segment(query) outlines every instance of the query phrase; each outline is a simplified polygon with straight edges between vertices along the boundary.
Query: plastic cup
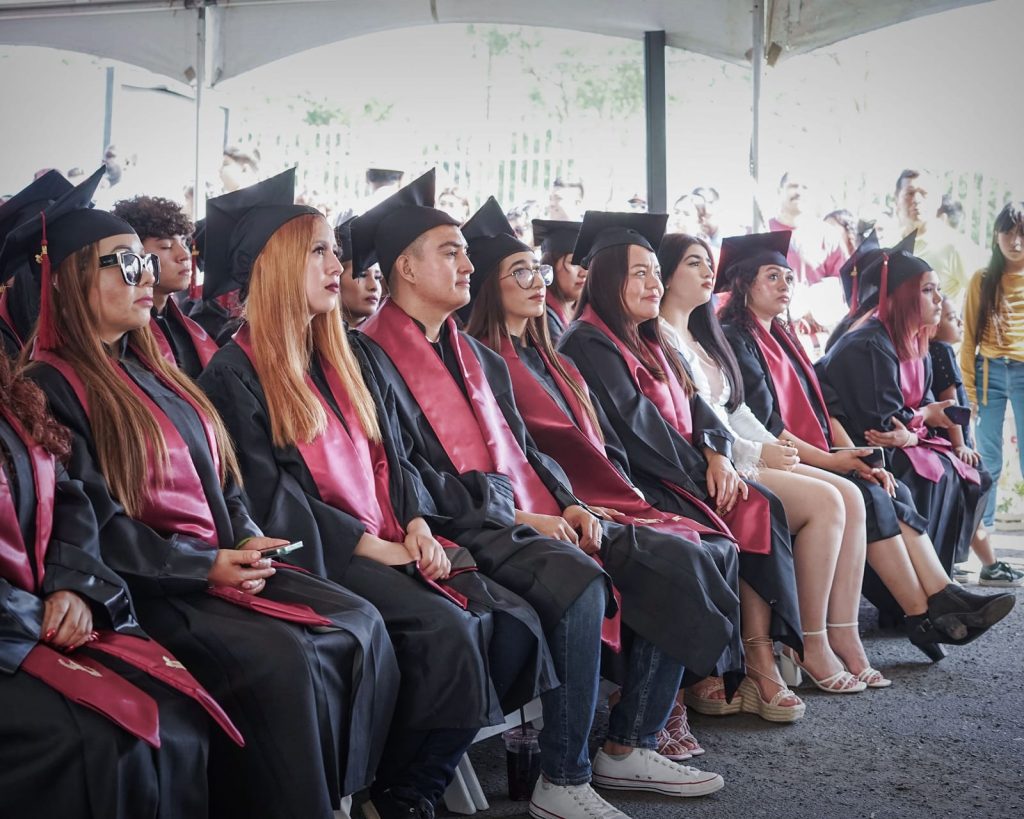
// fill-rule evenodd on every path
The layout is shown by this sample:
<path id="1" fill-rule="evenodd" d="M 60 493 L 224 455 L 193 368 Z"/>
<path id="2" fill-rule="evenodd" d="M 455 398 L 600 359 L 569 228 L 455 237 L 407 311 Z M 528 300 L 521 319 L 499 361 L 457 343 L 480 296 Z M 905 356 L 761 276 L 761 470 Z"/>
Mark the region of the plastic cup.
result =
<path id="1" fill-rule="evenodd" d="M 505 742 L 509 799 L 513 801 L 530 801 L 533 790 L 540 773 L 540 752 L 537 729 L 518 727 L 504 732 L 502 736 Z"/>

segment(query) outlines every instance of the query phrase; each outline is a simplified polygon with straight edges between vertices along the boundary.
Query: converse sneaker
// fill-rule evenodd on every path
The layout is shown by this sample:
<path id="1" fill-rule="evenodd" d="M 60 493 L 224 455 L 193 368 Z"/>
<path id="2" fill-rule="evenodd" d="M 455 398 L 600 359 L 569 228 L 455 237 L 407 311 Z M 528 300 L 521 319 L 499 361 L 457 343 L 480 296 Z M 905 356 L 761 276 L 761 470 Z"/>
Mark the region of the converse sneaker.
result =
<path id="1" fill-rule="evenodd" d="M 724 780 L 720 775 L 701 771 L 695 768 L 670 761 L 653 750 L 635 749 L 623 758 L 615 758 L 599 750 L 593 762 L 593 783 L 601 787 L 630 790 L 651 791 L 676 797 L 691 797 L 707 795 L 724 787 Z"/>
<path id="2" fill-rule="evenodd" d="M 998 561 L 981 569 L 978 581 L 979 585 L 999 587 L 1012 587 L 1024 585 L 1024 572 L 1015 569 L 1003 561 Z"/>
<path id="3" fill-rule="evenodd" d="M 589 784 L 570 786 L 561 786 L 550 783 L 541 776 L 536 783 L 529 807 L 529 815 L 537 819 L 631 819 L 626 815 L 600 797 Z"/>

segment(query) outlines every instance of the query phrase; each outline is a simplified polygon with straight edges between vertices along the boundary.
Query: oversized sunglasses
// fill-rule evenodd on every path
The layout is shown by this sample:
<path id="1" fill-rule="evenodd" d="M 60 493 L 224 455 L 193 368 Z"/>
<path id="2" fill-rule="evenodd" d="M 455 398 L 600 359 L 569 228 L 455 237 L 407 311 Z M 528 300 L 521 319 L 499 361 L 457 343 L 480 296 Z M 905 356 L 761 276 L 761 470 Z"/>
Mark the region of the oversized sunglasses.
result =
<path id="1" fill-rule="evenodd" d="M 139 254 L 132 251 L 119 250 L 112 254 L 101 256 L 99 260 L 99 268 L 104 268 L 116 266 L 120 268 L 125 283 L 130 286 L 138 286 L 141 282 L 144 274 L 149 272 L 154 278 L 154 285 L 159 282 L 160 274 L 160 267 L 159 260 L 156 254 L 152 253 Z"/>
<path id="2" fill-rule="evenodd" d="M 517 285 L 523 289 L 530 289 L 534 284 L 538 275 L 545 286 L 551 286 L 553 279 L 553 267 L 549 265 L 540 265 L 535 267 L 520 267 L 510 272 L 505 278 L 509 276 L 514 277 Z"/>

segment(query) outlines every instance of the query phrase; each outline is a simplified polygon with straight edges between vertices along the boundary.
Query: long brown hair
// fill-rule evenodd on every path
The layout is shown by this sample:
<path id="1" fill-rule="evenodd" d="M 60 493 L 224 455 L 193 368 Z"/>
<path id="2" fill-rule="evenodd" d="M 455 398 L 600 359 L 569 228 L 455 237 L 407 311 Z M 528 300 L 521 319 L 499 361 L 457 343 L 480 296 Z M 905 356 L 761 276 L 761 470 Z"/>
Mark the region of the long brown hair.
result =
<path id="1" fill-rule="evenodd" d="M 66 460 L 70 453 L 71 439 L 68 430 L 57 422 L 50 413 L 47 407 L 46 396 L 35 383 L 25 378 L 12 366 L 13 362 L 4 354 L 0 352 L 0 401 L 23 426 L 32 440 L 59 460 Z"/>
<path id="2" fill-rule="evenodd" d="M 500 277 L 504 261 L 485 280 L 475 299 L 465 332 L 481 341 L 496 352 L 500 352 L 503 340 L 512 338 L 505 321 L 505 313 L 500 290 Z M 601 435 L 600 423 L 587 391 L 568 372 L 552 343 L 545 315 L 527 319 L 525 334 L 530 343 L 545 355 L 557 373 L 567 384 L 583 408 L 597 433 Z"/>
<path id="3" fill-rule="evenodd" d="M 996 217 L 993 233 L 991 258 L 982 275 L 980 294 L 976 317 L 976 344 L 980 347 L 988 322 L 993 321 L 997 340 L 1000 344 L 1004 343 L 1005 321 L 1001 282 L 1007 261 L 998 244 L 998 233 L 1024 229 L 1024 201 L 1008 202 Z"/>
<path id="4" fill-rule="evenodd" d="M 900 361 L 923 359 L 928 353 L 928 341 L 934 335 L 936 328 L 930 325 L 922 326 L 921 305 L 920 307 L 922 273 L 902 283 L 887 296 L 887 316 L 883 323 L 890 335 Z"/>
<path id="5" fill-rule="evenodd" d="M 273 441 L 279 447 L 312 441 L 326 431 L 328 418 L 322 404 L 305 380 L 315 350 L 336 371 L 354 406 L 362 429 L 371 440 L 380 441 L 380 430 L 373 400 L 347 340 L 340 307 L 310 320 L 305 287 L 305 261 L 319 221 L 325 221 L 322 216 L 310 214 L 292 218 L 275 231 L 253 264 L 244 316 L 249 323 L 254 365 L 266 397 Z"/>
<path id="6" fill-rule="evenodd" d="M 666 341 L 657 317 L 635 325 L 628 317 L 623 295 L 629 273 L 629 245 L 617 245 L 600 250 L 592 259 L 578 308 L 578 315 L 589 305 L 623 343 L 630 352 L 638 358 L 657 380 L 667 381 L 668 377 L 644 341 L 653 342 L 663 351 L 670 367 L 689 398 L 696 394 L 696 389 L 678 354 Z"/>
<path id="7" fill-rule="evenodd" d="M 160 490 L 169 465 L 167 445 L 158 422 L 116 371 L 116 349 L 104 344 L 97 332 L 95 318 L 89 304 L 89 296 L 99 276 L 99 244 L 93 243 L 72 254 L 58 266 L 51 285 L 54 325 L 63 341 L 59 354 L 80 376 L 85 386 L 91 430 L 101 471 L 113 495 L 131 517 L 140 514 L 148 492 Z M 220 478 L 223 485 L 229 475 L 241 482 L 232 443 L 219 416 L 202 391 L 183 373 L 164 359 L 147 324 L 141 328 L 128 332 L 128 340 L 146 367 L 190 397 L 212 424 L 220 457 Z M 156 461 L 150 461 L 150 450 Z"/>

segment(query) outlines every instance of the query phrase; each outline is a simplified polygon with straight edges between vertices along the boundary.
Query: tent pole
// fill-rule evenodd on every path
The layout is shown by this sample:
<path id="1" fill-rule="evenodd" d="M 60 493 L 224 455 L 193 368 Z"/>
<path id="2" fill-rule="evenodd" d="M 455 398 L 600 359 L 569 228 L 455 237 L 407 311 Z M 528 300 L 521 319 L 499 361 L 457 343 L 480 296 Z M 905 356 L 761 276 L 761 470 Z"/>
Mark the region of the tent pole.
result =
<path id="1" fill-rule="evenodd" d="M 754 232 L 760 232 L 763 228 L 763 219 L 758 203 L 758 198 L 760 167 L 760 153 L 759 148 L 762 83 L 764 75 L 765 55 L 765 33 L 766 27 L 765 0 L 752 0 L 753 36 L 752 69 L 753 76 L 752 127 L 751 135 L 749 169 L 754 185 L 754 193 L 752 206 L 753 216 L 752 224 Z"/>
<path id="2" fill-rule="evenodd" d="M 198 16 L 197 23 L 195 113 L 195 157 L 192 215 L 194 222 L 200 218 L 200 202 L 206 203 L 201 184 L 201 154 L 202 100 L 205 82 L 206 66 L 206 8 L 200 5 L 197 9 Z"/>
<path id="3" fill-rule="evenodd" d="M 644 74 L 645 96 L 647 196 L 648 211 L 654 213 L 667 213 L 667 140 L 665 54 L 666 50 L 666 31 L 649 31 L 644 33 Z"/>

